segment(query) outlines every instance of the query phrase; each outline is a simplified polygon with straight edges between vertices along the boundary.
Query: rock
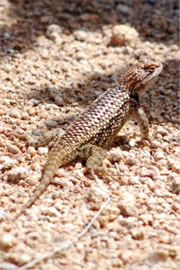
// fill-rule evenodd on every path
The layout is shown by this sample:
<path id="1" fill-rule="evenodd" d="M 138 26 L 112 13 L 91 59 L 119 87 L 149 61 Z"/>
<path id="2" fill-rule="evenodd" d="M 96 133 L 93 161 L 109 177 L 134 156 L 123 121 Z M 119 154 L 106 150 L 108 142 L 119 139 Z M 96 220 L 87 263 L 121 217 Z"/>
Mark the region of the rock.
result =
<path id="1" fill-rule="evenodd" d="M 57 94 L 59 95 L 56 95 L 54 99 L 55 103 L 59 106 L 63 106 L 65 104 L 64 99 L 61 95 Z"/>
<path id="2" fill-rule="evenodd" d="M 13 154 L 17 154 L 21 152 L 20 151 L 18 147 L 14 145 L 11 145 L 11 144 L 7 146 L 7 150 L 11 153 Z"/>
<path id="3" fill-rule="evenodd" d="M 88 33 L 84 30 L 82 29 L 74 31 L 74 35 L 75 39 L 79 40 L 80 41 L 86 41 Z"/>
<path id="4" fill-rule="evenodd" d="M 9 171 L 8 174 L 8 181 L 18 182 L 21 178 L 22 179 L 26 178 L 29 172 L 28 168 L 27 168 L 20 166 L 15 168 L 14 168 Z"/>
<path id="5" fill-rule="evenodd" d="M 172 181 L 171 186 L 171 191 L 177 194 L 180 194 L 180 177 L 177 177 Z"/>
<path id="6" fill-rule="evenodd" d="M 2 250 L 6 250 L 10 248 L 15 245 L 16 242 L 14 237 L 9 233 L 3 233 L 3 236 L 1 233 L 0 238 L 0 249 Z"/>
<path id="7" fill-rule="evenodd" d="M 125 216 L 134 216 L 136 215 L 136 211 L 134 205 L 135 201 L 135 197 L 130 193 L 126 191 L 124 192 L 123 193 L 123 197 L 118 203 L 118 207 L 120 210 L 122 215 Z"/>
<path id="8" fill-rule="evenodd" d="M 59 25 L 53 24 L 52 24 L 47 27 L 46 36 L 50 39 L 54 41 L 59 44 L 60 42 L 61 44 L 63 40 L 61 36 L 62 34 L 62 29 Z"/>
<path id="9" fill-rule="evenodd" d="M 39 147 L 38 150 L 37 150 L 40 155 L 44 155 L 48 153 L 48 148 L 46 147 Z"/>
<path id="10" fill-rule="evenodd" d="M 127 5 L 119 4 L 117 6 L 117 10 L 120 12 L 124 13 L 126 15 L 130 15 L 131 11 L 132 11 L 131 8 L 130 9 Z"/>
<path id="11" fill-rule="evenodd" d="M 124 46 L 129 45 L 131 47 L 136 47 L 137 39 L 138 41 L 139 36 L 138 32 L 133 28 L 129 26 L 125 25 L 116 25 L 115 27 L 114 25 L 113 32 L 111 37 L 110 44 L 108 45 L 115 46 Z"/>
<path id="12" fill-rule="evenodd" d="M 51 120 L 47 121 L 46 122 L 47 127 L 52 128 L 56 128 L 58 125 L 57 121 Z"/>

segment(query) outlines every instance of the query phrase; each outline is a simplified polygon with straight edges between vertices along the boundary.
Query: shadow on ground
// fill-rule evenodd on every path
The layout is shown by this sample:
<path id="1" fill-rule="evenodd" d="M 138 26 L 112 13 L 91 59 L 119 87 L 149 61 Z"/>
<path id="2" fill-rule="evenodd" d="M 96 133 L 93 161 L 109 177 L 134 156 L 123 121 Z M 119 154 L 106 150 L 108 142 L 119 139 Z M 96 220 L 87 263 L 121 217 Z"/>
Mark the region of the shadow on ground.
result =
<path id="1" fill-rule="evenodd" d="M 167 1 L 161 0 L 157 1 L 151 0 L 131 0 L 127 1 L 109 0 L 94 0 L 90 1 L 86 0 L 67 1 L 51 0 L 38 0 L 34 1 L 26 0 L 9 0 L 9 7 L 7 10 L 9 17 L 17 20 L 10 26 L 0 26 L 0 50 L 9 52 L 13 50 L 14 53 L 23 51 L 30 48 L 36 41 L 37 36 L 45 34 L 48 25 L 57 24 L 61 26 L 64 32 L 71 34 L 75 29 L 83 28 L 87 31 L 100 31 L 104 25 L 125 24 L 130 24 L 137 30 L 142 40 L 146 40 L 168 44 L 177 43 L 178 41 L 178 1 L 176 0 Z M 12 40 L 13 42 L 13 49 L 12 46 Z"/>
<path id="2" fill-rule="evenodd" d="M 178 41 L 178 1 L 174 0 L 168 1 L 161 0 L 157 1 L 149 0 L 146 1 L 142 0 L 116 1 L 118 0 L 94 0 L 90 1 L 86 0 L 67 1 L 49 0 L 38 0 L 34 1 L 28 0 L 9 0 L 9 7 L 7 8 L 8 16 L 15 22 L 10 25 L 0 26 L 0 57 L 2 58 L 9 54 L 13 55 L 17 53 L 22 53 L 26 50 L 30 49 L 35 46 L 37 37 L 46 34 L 47 27 L 52 24 L 58 24 L 64 33 L 71 35 L 75 30 L 84 28 L 87 31 L 101 31 L 104 25 L 129 24 L 137 30 L 140 36 L 141 40 L 148 40 L 152 42 L 161 43 L 168 45 L 176 44 Z M 167 102 L 162 102 L 167 98 L 170 109 L 177 118 L 178 111 L 177 106 L 177 98 L 178 72 L 177 67 L 178 63 L 175 60 L 168 63 L 164 63 L 164 70 L 161 76 L 165 79 L 164 90 L 159 91 L 162 99 L 161 110 L 161 116 L 168 120 L 166 116 L 167 108 Z M 105 76 L 97 78 L 97 75 L 93 75 L 81 83 L 81 89 L 92 88 L 92 93 L 95 88 L 93 82 L 98 82 L 97 86 L 105 91 L 104 80 L 107 86 L 112 84 L 111 76 Z M 86 96 L 82 98 L 82 94 L 78 94 L 78 89 L 61 89 L 64 91 L 68 91 L 75 97 L 81 106 L 86 101 Z M 168 77 L 165 75 L 167 71 L 169 77 L 174 77 L 174 95 L 168 96 L 166 91 L 168 87 L 167 85 Z M 115 75 L 119 75 L 121 72 L 119 69 Z M 91 99 L 87 94 L 87 103 Z M 46 88 L 42 92 L 46 93 Z"/>

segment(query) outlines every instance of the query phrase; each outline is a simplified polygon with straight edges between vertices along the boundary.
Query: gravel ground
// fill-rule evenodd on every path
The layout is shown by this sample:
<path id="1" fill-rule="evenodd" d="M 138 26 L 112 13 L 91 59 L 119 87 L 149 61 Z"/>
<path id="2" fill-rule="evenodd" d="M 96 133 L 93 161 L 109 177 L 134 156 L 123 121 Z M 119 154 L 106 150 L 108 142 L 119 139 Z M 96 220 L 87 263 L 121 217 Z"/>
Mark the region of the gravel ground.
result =
<path id="1" fill-rule="evenodd" d="M 178 45 L 178 0 L 124 0 L 120 1 L 110 0 L 92 0 L 60 1 L 56 0 L 16 1 L 0 0 L 0 160 L 0 269 L 11 270 L 21 266 L 52 251 L 56 247 L 63 247 L 77 236 L 97 213 L 109 195 L 113 197 L 87 233 L 72 246 L 40 262 L 28 269 L 53 269 L 82 270 L 106 269 L 143 270 L 171 270 L 180 269 L 180 149 L 178 144 L 180 140 L 178 117 L 179 118 L 178 96 L 180 51 Z M 140 134 L 136 121 L 130 120 L 120 133 L 122 137 L 122 145 L 114 145 L 104 163 L 117 175 L 117 182 L 110 181 L 107 177 L 96 182 L 86 174 L 84 164 L 78 161 L 58 170 L 53 182 L 39 200 L 23 215 L 15 222 L 11 221 L 17 210 L 31 195 L 40 178 L 43 166 L 47 158 L 48 147 L 35 148 L 26 146 L 24 134 L 39 134 L 48 129 L 59 127 L 66 129 L 70 122 L 98 96 L 110 86 L 130 64 L 134 63 L 140 57 L 147 57 L 162 62 L 164 68 L 154 86 L 142 96 L 142 104 L 150 121 L 150 134 L 152 138 L 152 144 L 139 144 Z"/>

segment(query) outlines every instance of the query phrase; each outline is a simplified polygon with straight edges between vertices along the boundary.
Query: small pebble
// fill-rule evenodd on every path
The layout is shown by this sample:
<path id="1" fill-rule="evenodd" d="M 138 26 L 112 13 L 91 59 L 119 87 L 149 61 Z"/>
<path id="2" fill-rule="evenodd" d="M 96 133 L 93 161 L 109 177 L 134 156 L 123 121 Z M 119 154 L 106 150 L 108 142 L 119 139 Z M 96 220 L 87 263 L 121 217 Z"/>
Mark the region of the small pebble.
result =
<path id="1" fill-rule="evenodd" d="M 21 113 L 16 109 L 12 110 L 9 111 L 9 116 L 16 118 L 20 118 L 19 119 L 21 118 Z"/>
<path id="2" fill-rule="evenodd" d="M 177 177 L 172 181 L 171 186 L 171 191 L 177 194 L 180 194 L 180 177 Z"/>
<path id="3" fill-rule="evenodd" d="M 145 235 L 145 234 L 144 230 L 136 228 L 134 228 L 131 232 L 132 237 L 133 239 L 140 240 L 144 239 Z"/>
<path id="4" fill-rule="evenodd" d="M 59 106 L 61 106 L 65 104 L 64 98 L 60 95 L 58 95 L 60 94 L 56 95 L 54 99 L 55 103 Z"/>
<path id="5" fill-rule="evenodd" d="M 27 149 L 27 153 L 31 155 L 32 158 L 36 153 L 37 152 L 35 148 L 31 146 L 30 145 Z"/>
<path id="6" fill-rule="evenodd" d="M 80 41 L 86 41 L 88 33 L 84 30 L 76 30 L 75 32 L 74 30 L 74 35 L 75 39 L 79 40 Z"/>
<path id="7" fill-rule="evenodd" d="M 168 258 L 168 251 L 163 249 L 158 249 L 154 251 L 149 255 L 148 261 L 152 262 L 157 263 L 160 261 L 166 261 Z"/>
<path id="8" fill-rule="evenodd" d="M 57 121 L 51 120 L 47 121 L 46 122 L 47 127 L 52 128 L 56 128 L 58 125 Z"/>
<path id="9" fill-rule="evenodd" d="M 7 146 L 7 150 L 11 153 L 13 154 L 17 154 L 21 152 L 20 151 L 18 147 L 14 145 L 11 145 L 11 144 Z"/>
<path id="10" fill-rule="evenodd" d="M 134 139 L 130 139 L 129 142 L 128 142 L 131 147 L 134 147 L 136 142 Z"/>
<path id="11" fill-rule="evenodd" d="M 164 159 L 165 157 L 163 151 L 162 152 L 159 148 L 154 155 L 155 160 L 158 161 L 161 159 Z"/>
<path id="12" fill-rule="evenodd" d="M 49 25 L 46 32 L 46 36 L 50 39 L 58 43 L 61 43 L 63 41 L 61 37 L 62 32 L 62 28 L 58 25 L 54 24 L 50 24 L 52 25 Z"/>
<path id="13" fill-rule="evenodd" d="M 136 211 L 134 206 L 135 198 L 132 194 L 128 192 L 124 192 L 123 194 L 123 198 L 118 202 L 118 205 L 117 205 L 120 210 L 122 215 L 125 216 L 131 216 L 136 215 Z"/>
<path id="14" fill-rule="evenodd" d="M 5 263 L 2 263 L 2 270 L 13 270 L 17 269 L 17 265 L 12 263 L 7 262 L 3 262 Z"/>
<path id="15" fill-rule="evenodd" d="M 17 182 L 21 179 L 22 179 L 26 178 L 29 172 L 29 169 L 21 166 L 14 168 L 9 171 L 8 174 L 8 180 L 10 181 Z"/>
<path id="16" fill-rule="evenodd" d="M 56 208 L 52 207 L 41 207 L 41 211 L 43 215 L 47 215 L 51 217 L 61 217 L 61 214 L 60 213 Z"/>
<path id="17" fill-rule="evenodd" d="M 16 241 L 15 243 L 15 239 L 11 234 L 5 233 L 4 234 L 0 236 L 0 249 L 2 250 L 6 250 L 10 248 L 15 245 Z"/>
<path id="18" fill-rule="evenodd" d="M 7 156 L 1 156 L 0 159 L 0 163 L 2 164 L 6 164 L 11 165 L 11 166 L 16 164 L 18 162 L 16 160 L 11 158 Z"/>
<path id="19" fill-rule="evenodd" d="M 137 33 L 136 29 L 126 25 L 115 25 L 113 29 L 113 33 L 110 41 L 110 45 L 115 46 L 124 46 L 128 45 L 133 47 L 135 46 L 139 36 L 138 31 Z"/>
<path id="20" fill-rule="evenodd" d="M 40 155 L 44 155 L 48 153 L 48 148 L 46 147 L 39 147 L 37 151 Z"/>
<path id="21" fill-rule="evenodd" d="M 18 263 L 19 265 L 23 265 L 29 262 L 30 262 L 31 258 L 32 259 L 30 255 L 26 253 L 20 253 L 20 255 L 18 259 Z"/>
<path id="22" fill-rule="evenodd" d="M 33 106 L 37 106 L 40 102 L 41 101 L 35 98 L 31 98 L 29 101 Z"/>
<path id="23" fill-rule="evenodd" d="M 129 15 L 131 11 L 131 10 L 127 5 L 119 4 L 117 6 L 117 10 L 120 12 L 124 13 L 125 15 Z"/>
<path id="24" fill-rule="evenodd" d="M 135 185 L 133 184 L 138 184 L 140 181 L 139 176 L 130 176 L 129 181 L 129 183 Z"/>

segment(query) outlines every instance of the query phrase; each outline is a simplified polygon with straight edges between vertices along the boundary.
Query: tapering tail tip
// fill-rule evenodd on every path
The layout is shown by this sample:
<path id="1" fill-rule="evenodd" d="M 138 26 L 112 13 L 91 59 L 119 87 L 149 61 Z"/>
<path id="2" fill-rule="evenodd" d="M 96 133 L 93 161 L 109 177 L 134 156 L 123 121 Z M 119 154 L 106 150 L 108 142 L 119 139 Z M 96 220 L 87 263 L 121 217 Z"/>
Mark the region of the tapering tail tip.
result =
<path id="1" fill-rule="evenodd" d="M 36 189 L 34 193 L 30 199 L 26 202 L 18 212 L 13 220 L 17 220 L 21 214 L 25 213 L 26 209 L 32 206 L 32 205 L 43 193 L 45 191 L 52 180 L 53 177 L 58 167 L 59 167 L 56 161 L 52 160 L 51 160 L 47 162 L 45 166 L 44 172 L 42 176 L 42 180 L 38 187 Z"/>

